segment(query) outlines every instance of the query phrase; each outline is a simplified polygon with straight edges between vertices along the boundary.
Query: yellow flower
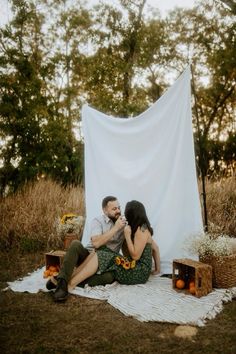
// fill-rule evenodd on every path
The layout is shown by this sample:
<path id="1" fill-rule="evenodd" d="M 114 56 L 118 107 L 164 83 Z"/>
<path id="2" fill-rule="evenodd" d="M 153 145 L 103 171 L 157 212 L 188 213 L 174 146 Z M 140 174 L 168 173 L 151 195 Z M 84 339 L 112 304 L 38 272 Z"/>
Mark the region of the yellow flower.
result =
<path id="1" fill-rule="evenodd" d="M 121 259 L 118 255 L 115 259 L 116 264 L 119 265 L 121 264 Z"/>
<path id="2" fill-rule="evenodd" d="M 120 258 L 120 263 L 122 266 L 125 262 L 124 258 Z"/>
<path id="3" fill-rule="evenodd" d="M 68 221 L 72 221 L 70 220 L 74 218 L 78 216 L 77 215 L 72 213 L 68 213 L 68 214 L 63 215 L 60 221 L 61 224 L 66 224 L 67 222 Z"/>
<path id="4" fill-rule="evenodd" d="M 130 261 L 126 258 L 118 256 L 115 259 L 115 263 L 118 265 L 122 266 L 125 270 L 127 270 L 135 268 L 136 264 L 136 261 L 134 260 Z"/>
<path id="5" fill-rule="evenodd" d="M 135 268 L 136 264 L 136 261 L 134 260 L 133 259 L 130 263 L 130 267 L 131 269 Z"/>
<path id="6" fill-rule="evenodd" d="M 123 268 L 127 270 L 130 269 L 130 262 L 129 261 L 125 261 L 123 265 Z"/>

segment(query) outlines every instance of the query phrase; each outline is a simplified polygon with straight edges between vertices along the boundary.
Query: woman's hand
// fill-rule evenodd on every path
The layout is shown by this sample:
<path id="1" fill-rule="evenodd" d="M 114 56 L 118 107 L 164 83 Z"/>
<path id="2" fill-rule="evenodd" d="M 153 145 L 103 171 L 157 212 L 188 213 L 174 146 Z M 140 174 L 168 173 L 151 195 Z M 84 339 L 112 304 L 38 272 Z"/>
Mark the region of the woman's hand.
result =
<path id="1" fill-rule="evenodd" d="M 156 269 L 152 271 L 151 274 L 154 275 L 160 274 L 160 270 L 158 269 Z"/>
<path id="2" fill-rule="evenodd" d="M 161 269 L 160 262 L 160 253 L 159 248 L 155 241 L 154 240 L 153 238 L 152 241 L 152 256 L 154 260 L 155 268 L 152 273 L 153 275 L 158 274 L 159 274 Z"/>
<path id="3" fill-rule="evenodd" d="M 131 229 L 132 228 L 128 225 L 126 225 L 124 229 L 124 233 L 126 241 L 127 241 L 128 238 L 128 241 L 131 237 L 131 232 L 132 234 Z"/>

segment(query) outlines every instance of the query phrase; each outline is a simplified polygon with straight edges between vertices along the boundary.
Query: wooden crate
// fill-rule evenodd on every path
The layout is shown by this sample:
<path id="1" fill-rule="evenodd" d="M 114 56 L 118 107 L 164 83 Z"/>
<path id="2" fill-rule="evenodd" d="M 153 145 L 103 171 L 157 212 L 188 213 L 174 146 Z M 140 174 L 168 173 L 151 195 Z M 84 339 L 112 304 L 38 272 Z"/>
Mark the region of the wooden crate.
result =
<path id="1" fill-rule="evenodd" d="M 53 251 L 46 253 L 45 254 L 45 259 L 46 269 L 47 269 L 51 266 L 59 266 L 59 268 L 60 268 L 63 261 L 64 255 L 65 257 L 66 252 L 61 250 L 55 250 L 57 251 Z"/>
<path id="2" fill-rule="evenodd" d="M 212 267 L 209 265 L 200 262 L 185 258 L 186 259 L 177 259 L 173 260 L 173 266 L 172 281 L 173 289 L 179 291 L 183 291 L 187 294 L 190 294 L 189 289 L 189 285 L 190 281 L 195 281 L 195 296 L 198 297 L 204 296 L 212 291 Z M 183 279 L 185 282 L 185 286 L 183 290 L 176 289 L 176 281 L 179 279 Z"/>

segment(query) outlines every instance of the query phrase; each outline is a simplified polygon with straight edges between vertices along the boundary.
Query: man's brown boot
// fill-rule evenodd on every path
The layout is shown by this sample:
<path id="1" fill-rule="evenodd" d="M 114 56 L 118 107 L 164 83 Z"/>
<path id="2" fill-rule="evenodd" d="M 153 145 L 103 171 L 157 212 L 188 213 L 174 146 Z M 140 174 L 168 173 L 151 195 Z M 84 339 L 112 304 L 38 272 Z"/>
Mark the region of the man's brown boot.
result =
<path id="1" fill-rule="evenodd" d="M 65 301 L 67 299 L 68 295 L 68 288 L 66 280 L 62 278 L 58 278 L 58 283 L 57 287 L 53 296 L 54 297 L 54 301 L 59 302 Z"/>

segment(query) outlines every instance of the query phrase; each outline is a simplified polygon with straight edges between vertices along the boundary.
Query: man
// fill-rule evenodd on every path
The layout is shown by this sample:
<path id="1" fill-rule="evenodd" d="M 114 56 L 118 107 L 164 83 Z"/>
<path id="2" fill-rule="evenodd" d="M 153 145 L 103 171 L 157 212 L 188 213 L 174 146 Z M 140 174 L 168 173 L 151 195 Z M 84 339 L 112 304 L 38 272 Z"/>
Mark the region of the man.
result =
<path id="1" fill-rule="evenodd" d="M 65 301 L 68 295 L 68 283 L 73 272 L 74 268 L 82 264 L 89 255 L 91 251 L 105 245 L 114 251 L 119 252 L 124 240 L 124 234 L 123 232 L 125 224 L 125 218 L 121 217 L 120 206 L 116 197 L 108 196 L 103 199 L 102 203 L 103 215 L 100 216 L 93 219 L 91 227 L 91 241 L 86 248 L 82 245 L 80 241 L 76 240 L 72 242 L 64 258 L 63 263 L 57 278 L 57 285 L 53 278 L 47 282 L 46 288 L 49 290 L 56 288 L 54 295 L 54 301 Z M 103 274 L 96 274 L 85 281 L 82 285 L 87 284 L 91 286 L 108 284 L 114 281 L 113 272 L 107 272 Z"/>

